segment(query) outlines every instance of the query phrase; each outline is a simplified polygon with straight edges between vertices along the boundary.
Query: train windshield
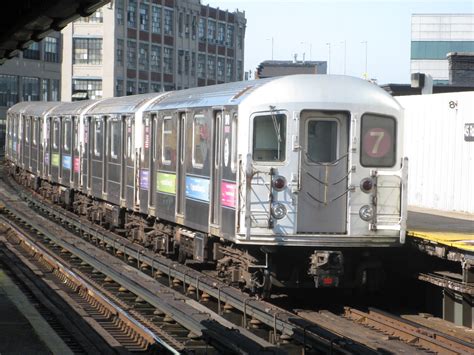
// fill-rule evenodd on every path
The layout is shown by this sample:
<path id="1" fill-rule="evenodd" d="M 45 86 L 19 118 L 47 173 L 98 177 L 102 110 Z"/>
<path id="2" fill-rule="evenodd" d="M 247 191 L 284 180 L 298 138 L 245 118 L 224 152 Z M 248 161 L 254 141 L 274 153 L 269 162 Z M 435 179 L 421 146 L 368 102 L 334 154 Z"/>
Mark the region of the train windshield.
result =
<path id="1" fill-rule="evenodd" d="M 253 123 L 253 160 L 256 161 L 268 162 L 285 161 L 286 140 L 286 116 L 283 114 L 269 114 L 271 115 L 255 116 Z"/>
<path id="2" fill-rule="evenodd" d="M 360 158 L 362 166 L 377 167 L 390 167 L 394 166 L 396 158 L 396 120 L 392 117 L 383 116 L 372 114 L 365 114 L 362 116 L 361 131 L 361 153 Z"/>

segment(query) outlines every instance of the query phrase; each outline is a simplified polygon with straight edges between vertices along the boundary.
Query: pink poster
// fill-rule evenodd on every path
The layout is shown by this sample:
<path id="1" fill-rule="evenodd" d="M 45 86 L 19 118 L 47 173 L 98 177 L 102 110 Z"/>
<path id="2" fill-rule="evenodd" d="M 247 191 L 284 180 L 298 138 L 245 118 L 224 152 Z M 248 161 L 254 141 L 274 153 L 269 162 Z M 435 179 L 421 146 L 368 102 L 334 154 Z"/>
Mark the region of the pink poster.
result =
<path id="1" fill-rule="evenodd" d="M 221 185 L 221 204 L 226 207 L 235 208 L 236 202 L 236 184 L 234 183 L 222 182 Z"/>
<path id="2" fill-rule="evenodd" d="M 74 163 L 73 165 L 74 169 L 74 173 L 79 173 L 80 169 L 80 158 L 78 157 L 74 157 Z"/>

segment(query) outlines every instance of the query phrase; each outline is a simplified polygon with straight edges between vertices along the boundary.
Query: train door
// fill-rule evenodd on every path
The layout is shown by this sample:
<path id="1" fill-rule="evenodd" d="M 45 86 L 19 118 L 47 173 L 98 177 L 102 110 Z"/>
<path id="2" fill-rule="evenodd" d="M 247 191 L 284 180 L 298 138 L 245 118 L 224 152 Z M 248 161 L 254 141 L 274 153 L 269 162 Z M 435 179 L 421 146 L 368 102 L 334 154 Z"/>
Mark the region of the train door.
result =
<path id="1" fill-rule="evenodd" d="M 186 171 L 184 163 L 185 163 L 185 154 L 186 134 L 185 136 L 186 128 L 186 113 L 179 113 L 178 120 L 178 129 L 177 152 L 177 161 L 176 168 L 178 189 L 177 187 L 176 211 L 177 217 L 184 218 L 185 198 L 186 187 L 185 182 L 185 177 Z"/>
<path id="2" fill-rule="evenodd" d="M 46 125 L 44 135 L 45 139 L 44 140 L 44 176 L 49 179 L 49 178 L 51 174 L 51 155 L 52 137 L 51 133 L 52 129 L 52 117 L 47 117 L 46 121 Z"/>
<path id="3" fill-rule="evenodd" d="M 73 115 L 72 119 L 73 124 L 72 145 L 73 149 L 72 156 L 72 180 L 74 188 L 79 188 L 80 182 L 80 166 L 81 155 L 79 141 L 79 117 Z"/>
<path id="4" fill-rule="evenodd" d="M 150 196 L 151 193 L 150 188 L 150 167 L 152 152 L 153 154 L 152 147 L 153 132 L 152 129 L 152 119 L 148 113 L 143 115 L 142 122 L 142 132 L 144 141 L 142 147 L 142 151 L 140 155 L 139 174 L 139 194 L 140 212 L 144 213 L 148 213 L 148 209 Z"/>
<path id="5" fill-rule="evenodd" d="M 42 178 L 44 171 L 44 125 L 43 118 L 39 118 L 38 121 L 38 130 L 37 134 L 38 142 L 38 155 L 37 159 L 38 167 L 38 173 Z"/>
<path id="6" fill-rule="evenodd" d="M 37 134 L 39 118 L 37 117 L 32 117 L 31 124 L 31 153 L 30 157 L 31 161 L 30 167 L 32 172 L 36 174 L 38 170 L 38 136 Z"/>
<path id="7" fill-rule="evenodd" d="M 214 112 L 213 123 L 213 130 L 212 159 L 211 170 L 212 192 L 210 209 L 211 216 L 210 218 L 211 226 L 219 227 L 220 223 L 221 201 L 221 191 L 222 169 L 221 165 L 222 157 L 222 111 Z"/>
<path id="8" fill-rule="evenodd" d="M 24 119 L 24 138 L 23 161 L 24 167 L 29 170 L 31 169 L 30 163 L 31 145 L 30 147 L 31 139 L 30 135 L 31 131 L 31 117 L 29 116 L 24 116 L 23 121 Z"/>
<path id="9" fill-rule="evenodd" d="M 64 184 L 69 185 L 71 180 L 72 162 L 72 151 L 73 147 L 72 136 L 73 138 L 72 129 L 72 121 L 71 117 L 64 117 L 62 121 L 62 127 L 61 134 L 62 138 L 61 151 L 61 168 L 60 181 Z"/>
<path id="10" fill-rule="evenodd" d="M 135 146 L 134 135 L 135 125 L 134 121 L 132 117 L 127 116 L 124 120 L 125 124 L 124 128 L 125 132 L 124 137 L 125 141 L 124 150 L 124 157 L 122 187 L 122 191 L 126 206 L 129 209 L 134 209 L 135 203 L 135 166 L 134 168 L 135 160 Z"/>
<path id="11" fill-rule="evenodd" d="M 156 215 L 155 211 L 156 191 L 156 162 L 157 152 L 156 141 L 157 141 L 156 137 L 158 137 L 158 132 L 157 128 L 158 124 L 158 118 L 156 114 L 151 115 L 151 126 L 150 133 L 151 131 L 150 142 L 150 146 L 149 169 L 149 193 L 148 195 L 149 199 L 148 204 L 151 211 L 153 215 Z"/>
<path id="12" fill-rule="evenodd" d="M 58 182 L 60 167 L 60 142 L 61 144 L 60 136 L 61 132 L 60 131 L 60 117 L 52 117 L 51 136 L 51 145 L 50 168 L 50 173 L 51 177 L 54 182 Z"/>
<path id="13" fill-rule="evenodd" d="M 121 192 L 120 187 L 122 169 L 121 164 L 123 158 L 121 150 L 122 148 L 122 140 L 121 136 L 123 131 L 122 126 L 122 120 L 120 116 L 111 117 L 108 121 L 108 132 L 109 130 L 107 148 L 107 175 L 104 177 L 107 185 L 107 199 L 115 204 L 120 204 L 120 196 Z"/>
<path id="14" fill-rule="evenodd" d="M 349 114 L 340 112 L 328 112 L 304 111 L 301 113 L 299 134 L 301 147 L 300 190 L 298 202 L 297 229 L 298 233 L 333 233 L 342 234 L 346 233 L 347 217 L 348 162 Z"/>
<path id="15" fill-rule="evenodd" d="M 91 117 L 84 117 L 84 135 L 83 140 L 84 144 L 83 151 L 83 155 L 81 163 L 82 163 L 82 169 L 81 167 L 83 186 L 84 192 L 90 192 L 91 186 L 91 173 L 90 175 L 91 167 L 91 151 L 90 147 L 92 144 L 92 136 Z"/>

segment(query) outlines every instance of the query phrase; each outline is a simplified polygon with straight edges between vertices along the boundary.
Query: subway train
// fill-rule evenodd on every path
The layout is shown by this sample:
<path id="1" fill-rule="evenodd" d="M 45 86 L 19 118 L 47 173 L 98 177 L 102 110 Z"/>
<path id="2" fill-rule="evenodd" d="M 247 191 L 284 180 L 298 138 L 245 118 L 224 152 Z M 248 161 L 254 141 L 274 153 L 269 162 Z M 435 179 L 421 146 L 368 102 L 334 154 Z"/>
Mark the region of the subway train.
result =
<path id="1" fill-rule="evenodd" d="M 406 225 L 407 159 L 403 157 L 403 110 L 391 96 L 374 84 L 354 77 L 331 75 L 294 75 L 251 81 L 239 82 L 167 92 L 72 102 L 22 102 L 10 108 L 7 114 L 7 133 L 6 156 L 11 172 L 20 181 L 52 201 L 157 252 L 176 258 L 181 262 L 215 267 L 219 277 L 255 292 L 268 292 L 273 287 L 360 287 L 377 285 L 383 277 L 381 267 L 384 257 L 404 243 Z"/>

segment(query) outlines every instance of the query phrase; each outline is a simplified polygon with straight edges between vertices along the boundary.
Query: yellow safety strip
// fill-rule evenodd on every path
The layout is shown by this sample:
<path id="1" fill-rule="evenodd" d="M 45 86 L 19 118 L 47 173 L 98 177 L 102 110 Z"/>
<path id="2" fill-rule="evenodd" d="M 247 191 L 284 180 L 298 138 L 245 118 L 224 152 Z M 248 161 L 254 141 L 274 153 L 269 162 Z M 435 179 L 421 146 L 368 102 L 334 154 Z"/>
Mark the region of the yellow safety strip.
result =
<path id="1" fill-rule="evenodd" d="M 408 236 L 419 238 L 430 241 L 464 250 L 469 251 L 474 251 L 474 233 L 466 233 L 444 232 L 432 232 L 412 230 L 407 232 Z"/>

